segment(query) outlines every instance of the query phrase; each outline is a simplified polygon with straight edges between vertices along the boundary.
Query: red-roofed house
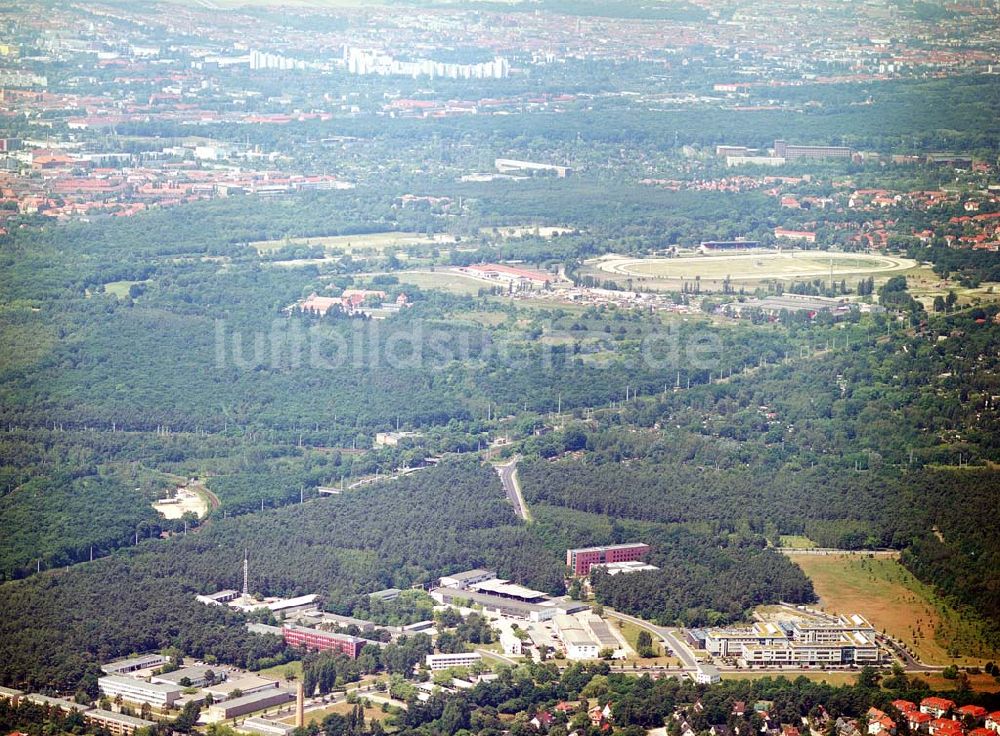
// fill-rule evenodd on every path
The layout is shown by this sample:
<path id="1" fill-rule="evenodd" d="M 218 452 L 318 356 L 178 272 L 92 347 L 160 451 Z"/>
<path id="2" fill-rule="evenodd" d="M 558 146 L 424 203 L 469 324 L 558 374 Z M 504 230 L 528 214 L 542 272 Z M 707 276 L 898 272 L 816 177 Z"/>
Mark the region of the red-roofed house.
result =
<path id="1" fill-rule="evenodd" d="M 554 716 L 550 713 L 544 710 L 538 712 L 530 722 L 537 730 L 547 731 L 550 726 L 554 723 Z"/>
<path id="2" fill-rule="evenodd" d="M 779 238 L 795 240 L 802 240 L 810 243 L 814 243 L 816 239 L 816 233 L 811 231 L 806 231 L 794 230 L 777 227 L 774 230 L 774 237 Z"/>
<path id="3" fill-rule="evenodd" d="M 961 722 L 946 718 L 935 718 L 928 723 L 928 733 L 932 736 L 961 736 L 964 732 L 964 728 Z"/>
<path id="4" fill-rule="evenodd" d="M 985 727 L 997 733 L 1000 733 L 1000 710 L 989 714 L 986 719 Z"/>
<path id="5" fill-rule="evenodd" d="M 921 712 L 931 715 L 936 718 L 941 718 L 953 709 L 954 709 L 956 704 L 952 701 L 948 699 L 937 697 L 928 697 L 921 700 L 920 707 Z"/>
<path id="6" fill-rule="evenodd" d="M 371 297 L 383 302 L 387 296 L 384 291 L 359 289 L 345 289 L 341 297 L 342 307 L 346 312 L 350 313 L 364 306 L 364 303 Z"/>
<path id="7" fill-rule="evenodd" d="M 982 727 L 978 727 L 968 732 L 968 736 L 994 736 L 995 732 L 988 728 Z"/>
<path id="8" fill-rule="evenodd" d="M 968 723 L 982 723 L 988 713 L 985 708 L 977 705 L 964 705 L 956 709 L 955 714 L 964 721 Z"/>
<path id="9" fill-rule="evenodd" d="M 924 713 L 918 710 L 914 710 L 904 714 L 910 727 L 911 731 L 927 731 L 927 726 L 933 718 L 930 714 Z"/>
<path id="10" fill-rule="evenodd" d="M 882 711 L 872 706 L 867 713 L 868 719 L 868 733 L 872 736 L 885 732 L 892 734 L 896 732 L 896 723 Z"/>
<path id="11" fill-rule="evenodd" d="M 302 303 L 301 307 L 303 311 L 312 311 L 325 316 L 329 310 L 335 306 L 340 308 L 341 304 L 341 298 L 325 297 L 319 296 L 313 293 Z"/>
<path id="12" fill-rule="evenodd" d="M 894 701 L 890 704 L 901 713 L 905 714 L 918 709 L 916 704 L 910 701 L 899 699 Z"/>
<path id="13" fill-rule="evenodd" d="M 77 163 L 76 159 L 60 152 L 46 149 L 41 149 L 31 152 L 31 164 L 33 169 L 49 169 L 61 167 L 72 167 Z"/>

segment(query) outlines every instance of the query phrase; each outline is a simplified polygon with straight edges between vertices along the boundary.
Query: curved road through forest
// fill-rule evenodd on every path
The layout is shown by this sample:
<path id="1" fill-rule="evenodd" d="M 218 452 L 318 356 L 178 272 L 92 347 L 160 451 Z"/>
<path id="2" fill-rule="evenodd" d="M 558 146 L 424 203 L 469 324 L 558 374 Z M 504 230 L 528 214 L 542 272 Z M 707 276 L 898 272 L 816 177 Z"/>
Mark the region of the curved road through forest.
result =
<path id="1" fill-rule="evenodd" d="M 531 517 L 523 498 L 518 480 L 516 476 L 517 464 L 520 459 L 520 456 L 516 456 L 506 463 L 497 465 L 496 469 L 500 477 L 501 482 L 508 498 L 512 504 L 518 517 L 526 521 L 530 521 Z"/>

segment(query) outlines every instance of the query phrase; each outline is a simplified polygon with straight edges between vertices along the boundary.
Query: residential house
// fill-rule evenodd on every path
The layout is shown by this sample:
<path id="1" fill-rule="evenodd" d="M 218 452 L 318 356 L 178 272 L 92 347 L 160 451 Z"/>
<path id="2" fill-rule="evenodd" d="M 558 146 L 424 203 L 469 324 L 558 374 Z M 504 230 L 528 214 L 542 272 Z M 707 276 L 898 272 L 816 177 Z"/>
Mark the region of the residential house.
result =
<path id="1" fill-rule="evenodd" d="M 930 714 L 924 713 L 918 710 L 906 712 L 905 717 L 908 723 L 911 732 L 926 732 L 928 725 L 933 718 Z"/>
<path id="2" fill-rule="evenodd" d="M 536 713 L 536 714 L 529 723 L 542 732 L 547 731 L 552 726 L 555 721 L 554 715 L 544 710 Z"/>
<path id="3" fill-rule="evenodd" d="M 873 707 L 867 712 L 868 722 L 868 733 L 872 736 L 881 736 L 885 733 L 890 734 L 895 734 L 896 730 L 896 723 L 882 711 Z"/>
<path id="4" fill-rule="evenodd" d="M 927 729 L 930 736 L 963 736 L 964 732 L 964 728 L 960 721 L 947 718 L 933 718 L 927 725 Z"/>
<path id="5" fill-rule="evenodd" d="M 955 702 L 948 699 L 937 697 L 928 697 L 921 700 L 920 707 L 920 711 L 936 718 L 942 718 L 955 708 Z"/>
<path id="6" fill-rule="evenodd" d="M 839 716 L 835 723 L 835 728 L 837 736 L 862 736 L 856 720 L 852 719 L 847 719 Z"/>
<path id="7" fill-rule="evenodd" d="M 990 712 L 985 721 L 985 727 L 997 733 L 1000 733 L 1000 711 Z"/>
<path id="8" fill-rule="evenodd" d="M 977 725 L 983 723 L 987 715 L 987 710 L 981 706 L 975 705 L 964 705 L 956 709 L 955 714 L 961 720 L 968 725 Z"/>

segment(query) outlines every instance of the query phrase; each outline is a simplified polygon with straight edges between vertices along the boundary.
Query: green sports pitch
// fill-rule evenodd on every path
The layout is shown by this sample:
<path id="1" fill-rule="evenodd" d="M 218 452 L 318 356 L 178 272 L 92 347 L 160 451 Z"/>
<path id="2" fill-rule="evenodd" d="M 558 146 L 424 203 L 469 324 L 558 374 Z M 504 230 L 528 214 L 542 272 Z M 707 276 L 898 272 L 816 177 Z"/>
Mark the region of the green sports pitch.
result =
<path id="1" fill-rule="evenodd" d="M 919 265 L 914 260 L 888 255 L 809 251 L 751 252 L 684 256 L 669 258 L 630 258 L 619 256 L 608 256 L 588 262 L 588 266 L 614 276 L 632 279 L 674 282 L 705 281 L 757 282 L 771 280 L 787 282 L 833 278 L 837 280 L 845 279 L 852 282 L 872 276 L 878 279 L 907 271 Z"/>

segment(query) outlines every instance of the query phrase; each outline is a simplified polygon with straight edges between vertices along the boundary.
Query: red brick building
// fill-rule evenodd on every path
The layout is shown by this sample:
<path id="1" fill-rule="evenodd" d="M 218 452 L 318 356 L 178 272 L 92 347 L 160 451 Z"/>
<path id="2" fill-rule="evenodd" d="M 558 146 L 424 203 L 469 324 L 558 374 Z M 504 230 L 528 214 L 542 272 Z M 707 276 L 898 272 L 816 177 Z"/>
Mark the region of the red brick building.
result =
<path id="1" fill-rule="evenodd" d="M 651 548 L 643 543 L 632 543 L 615 545 L 575 549 L 567 549 L 566 563 L 574 576 L 587 576 L 592 565 L 619 562 L 637 561 L 643 558 Z"/>
<path id="2" fill-rule="evenodd" d="M 369 641 L 359 637 L 289 624 L 285 624 L 282 629 L 283 637 L 286 645 L 320 651 L 339 651 L 356 660 L 363 648 Z"/>

